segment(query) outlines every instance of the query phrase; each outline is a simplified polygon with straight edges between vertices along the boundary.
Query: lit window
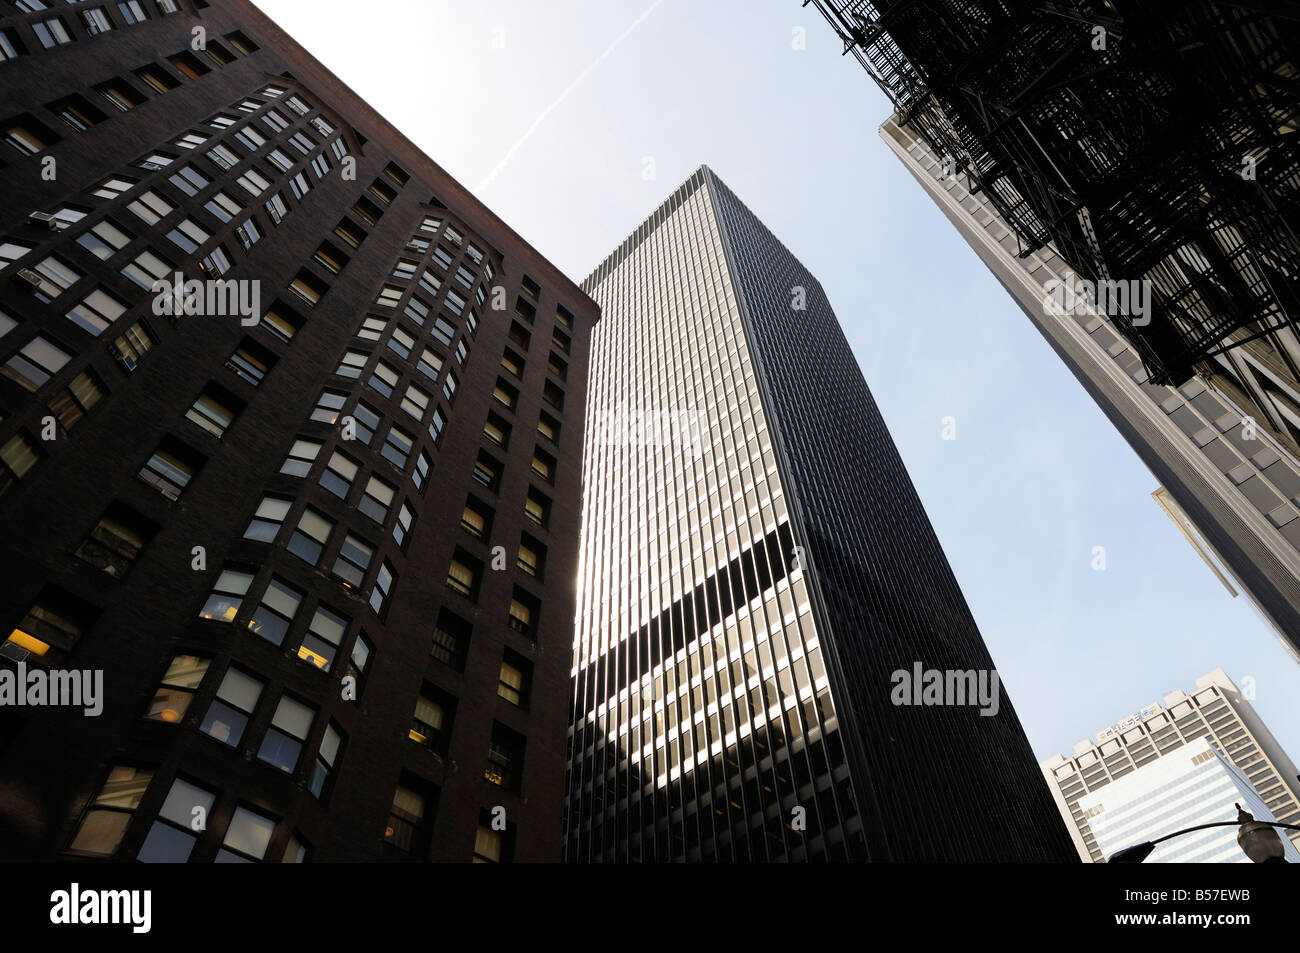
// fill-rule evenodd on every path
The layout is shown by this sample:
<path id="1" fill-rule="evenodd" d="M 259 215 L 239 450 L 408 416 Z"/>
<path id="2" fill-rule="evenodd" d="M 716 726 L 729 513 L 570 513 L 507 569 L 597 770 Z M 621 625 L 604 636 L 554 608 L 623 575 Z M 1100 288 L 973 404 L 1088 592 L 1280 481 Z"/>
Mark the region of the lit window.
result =
<path id="1" fill-rule="evenodd" d="M 16 628 L 10 632 L 6 642 L 35 656 L 46 657 L 52 649 L 62 653 L 70 652 L 89 627 L 94 614 L 91 608 L 57 587 L 48 586 L 43 589 Z"/>
<path id="2" fill-rule="evenodd" d="M 323 606 L 319 604 L 298 651 L 298 657 L 325 671 L 329 672 L 348 627 L 348 620 L 343 616 Z"/>
<path id="3" fill-rule="evenodd" d="M 233 621 L 240 610 L 242 601 L 253 579 L 253 573 L 232 569 L 224 569 L 218 579 L 208 599 L 199 614 L 201 618 L 228 623 Z"/>
<path id="4" fill-rule="evenodd" d="M 113 341 L 110 350 L 127 371 L 133 371 L 138 365 L 144 354 L 154 346 L 154 339 L 145 325 L 138 321 Z"/>
<path id="5" fill-rule="evenodd" d="M 280 645 L 299 608 L 303 595 L 276 577 L 272 577 L 261 600 L 248 619 L 248 628 L 259 636 L 275 645 Z"/>
<path id="6" fill-rule="evenodd" d="M 209 660 L 190 655 L 179 655 L 174 657 L 165 673 L 145 715 L 146 719 L 177 725 L 183 718 L 209 666 Z"/>
<path id="7" fill-rule="evenodd" d="M 234 813 L 215 859 L 217 863 L 242 862 L 255 862 L 263 860 L 275 828 L 276 821 L 261 814 L 240 806 Z"/>
<path id="8" fill-rule="evenodd" d="M 69 849 L 82 854 L 109 857 L 115 854 L 126 830 L 137 810 L 153 777 L 153 772 L 131 766 L 116 765 L 111 769 L 103 786 L 84 814 Z"/>

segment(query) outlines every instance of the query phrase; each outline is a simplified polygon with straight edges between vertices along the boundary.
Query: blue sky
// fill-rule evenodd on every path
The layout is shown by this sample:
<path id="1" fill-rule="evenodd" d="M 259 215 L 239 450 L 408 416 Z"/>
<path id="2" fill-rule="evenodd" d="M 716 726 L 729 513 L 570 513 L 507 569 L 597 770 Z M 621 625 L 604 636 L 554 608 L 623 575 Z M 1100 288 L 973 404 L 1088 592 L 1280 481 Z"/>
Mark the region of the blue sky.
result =
<path id="1" fill-rule="evenodd" d="M 1300 669 L 1243 597 L 1232 599 L 1151 499 L 1156 481 L 1002 289 L 876 135 L 889 104 L 815 10 L 783 0 L 370 0 L 373 20 L 357 23 L 355 0 L 260 0 L 261 7 L 392 122 L 575 280 L 580 280 L 700 164 L 709 164 L 821 281 L 879 404 L 1040 760 L 1074 743 L 1216 667 L 1255 682 L 1255 707 L 1293 758 L 1300 757 Z M 941 420 L 956 417 L 957 440 L 941 440 Z M 1091 569 L 1094 546 L 1106 547 L 1106 571 Z M 800 27 L 807 49 L 793 48 Z"/>

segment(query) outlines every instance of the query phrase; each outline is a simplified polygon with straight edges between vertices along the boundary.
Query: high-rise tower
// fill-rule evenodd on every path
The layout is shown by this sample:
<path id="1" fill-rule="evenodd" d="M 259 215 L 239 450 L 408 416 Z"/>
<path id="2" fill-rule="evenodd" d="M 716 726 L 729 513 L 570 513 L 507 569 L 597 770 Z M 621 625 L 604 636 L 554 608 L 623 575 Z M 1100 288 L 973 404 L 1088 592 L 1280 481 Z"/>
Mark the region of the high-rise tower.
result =
<path id="1" fill-rule="evenodd" d="M 1067 860 L 1075 857 L 1011 705 L 993 680 L 992 662 L 820 284 L 710 170 L 701 167 L 583 283 L 605 315 L 593 337 L 568 788 L 567 860 Z M 940 678 L 950 690 L 962 674 L 961 698 L 939 691 L 940 704 L 925 704 L 919 682 Z M 976 685 L 990 690 L 982 706 Z"/>
<path id="2" fill-rule="evenodd" d="M 121 860 L 556 860 L 560 857 L 564 735 L 577 537 L 580 455 L 588 339 L 597 309 L 573 283 L 246 0 L 131 0 L 112 4 L 5 4 L 0 18 L 0 528 L 2 677 L 102 676 L 97 712 L 0 694 L 0 853 L 9 858 L 111 858 Z M 178 274 L 206 295 L 182 297 L 201 313 L 178 313 L 168 290 Z"/>

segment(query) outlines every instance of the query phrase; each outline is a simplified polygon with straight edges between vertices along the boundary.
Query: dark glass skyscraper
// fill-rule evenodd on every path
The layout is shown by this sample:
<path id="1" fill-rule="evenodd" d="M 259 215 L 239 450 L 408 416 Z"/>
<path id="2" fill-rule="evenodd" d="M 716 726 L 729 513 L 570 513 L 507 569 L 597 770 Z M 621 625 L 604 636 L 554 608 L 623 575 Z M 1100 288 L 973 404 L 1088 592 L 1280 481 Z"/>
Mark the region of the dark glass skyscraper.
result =
<path id="1" fill-rule="evenodd" d="M 6 859 L 495 861 L 558 860 L 576 533 L 587 345 L 596 307 L 569 279 L 246 0 L 132 0 L 100 7 L 35 2 L 0 6 L 0 569 L 0 855 Z M 11 687 L 84 674 L 103 680 L 90 705 L 57 705 Z M 221 307 L 178 314 L 168 290 L 177 274 L 200 289 L 222 288 Z"/>
<path id="2" fill-rule="evenodd" d="M 990 673 L 992 662 L 820 284 L 709 169 L 700 168 L 583 283 L 605 316 L 593 336 L 566 831 L 568 860 L 1074 860 L 1074 851 L 1010 704 L 915 704 L 920 694 L 899 691 L 898 672 Z"/>

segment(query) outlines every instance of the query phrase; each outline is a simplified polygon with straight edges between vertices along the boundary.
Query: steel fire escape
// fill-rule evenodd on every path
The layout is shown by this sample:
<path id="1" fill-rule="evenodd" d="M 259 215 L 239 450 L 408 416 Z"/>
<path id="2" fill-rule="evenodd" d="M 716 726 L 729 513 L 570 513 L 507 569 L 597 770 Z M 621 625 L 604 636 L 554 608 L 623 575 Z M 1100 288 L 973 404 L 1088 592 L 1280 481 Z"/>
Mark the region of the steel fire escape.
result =
<path id="1" fill-rule="evenodd" d="M 1113 315 L 1157 383 L 1181 384 L 1213 356 L 1254 340 L 1266 344 L 1300 381 L 1300 338 L 1290 338 L 1300 317 L 1300 4 L 1267 0 L 1059 0 L 804 0 L 814 3 L 892 102 L 899 119 L 987 195 L 1029 252 L 1051 242 L 1080 278 L 1152 281 L 1152 314 L 1149 324 Z"/>

